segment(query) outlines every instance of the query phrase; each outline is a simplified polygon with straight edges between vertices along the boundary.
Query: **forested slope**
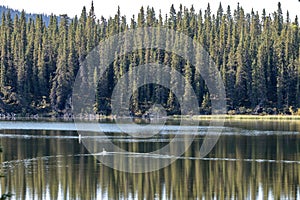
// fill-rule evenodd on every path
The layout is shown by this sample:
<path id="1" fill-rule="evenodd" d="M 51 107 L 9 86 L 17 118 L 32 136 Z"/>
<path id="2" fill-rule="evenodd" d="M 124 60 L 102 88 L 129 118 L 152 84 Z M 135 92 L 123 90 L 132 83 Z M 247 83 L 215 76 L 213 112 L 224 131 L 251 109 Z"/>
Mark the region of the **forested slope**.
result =
<path id="1" fill-rule="evenodd" d="M 2 20 L 2 16 L 4 12 L 5 15 L 5 13 L 10 12 L 11 18 L 13 19 L 17 14 L 19 18 L 20 17 L 22 12 L 18 10 L 12 9 L 5 6 L 0 6 L 0 20 Z M 50 16 L 45 14 L 40 14 L 40 15 L 47 26 L 49 25 L 50 20 Z M 25 16 L 27 20 L 31 19 L 35 20 L 36 18 L 39 14 L 37 14 L 25 13 Z"/>
<path id="2" fill-rule="evenodd" d="M 300 35 L 298 18 L 290 19 L 288 12 L 283 14 L 279 2 L 278 9 L 271 14 L 264 11 L 253 11 L 247 14 L 240 4 L 234 9 L 220 4 L 218 11 L 214 15 L 208 5 L 207 9 L 198 11 L 193 8 L 180 7 L 176 9 L 172 6 L 168 15 L 163 16 L 152 8 L 141 8 L 137 17 L 122 16 L 119 8 L 113 17 L 96 19 L 93 4 L 88 11 L 84 7 L 80 16 L 71 19 L 66 16 L 61 16 L 59 23 L 56 16 L 50 16 L 50 21 L 48 27 L 39 14 L 35 20 L 27 20 L 24 12 L 13 18 L 9 12 L 3 14 L 0 29 L 0 112 L 12 112 L 22 114 L 48 113 L 61 114 L 71 111 L 72 87 L 81 63 L 92 49 L 105 39 L 120 32 L 140 27 L 151 26 L 169 28 L 184 33 L 200 43 L 209 53 L 221 72 L 226 88 L 228 111 L 244 113 L 266 112 L 271 113 L 287 113 L 293 108 L 300 108 L 300 58 L 299 53 Z M 100 84 L 95 80 L 97 87 L 97 96 L 95 104 L 95 111 L 99 113 L 110 114 L 110 97 L 112 88 L 120 76 L 120 71 L 127 71 L 132 67 L 148 62 L 149 60 L 175 68 L 189 80 L 197 94 L 201 113 L 209 113 L 210 107 L 208 90 L 199 74 L 195 73 L 194 67 L 181 58 L 169 52 L 165 52 L 155 49 L 146 49 L 141 52 L 117 56 L 111 65 L 111 69 L 106 72 L 106 84 Z M 134 113 L 143 113 L 143 105 L 154 100 L 155 87 L 147 86 L 139 89 L 137 98 L 133 98 L 135 102 L 131 108 Z M 159 103 L 168 109 L 168 114 L 180 114 L 176 103 L 176 99 L 169 90 L 165 89 Z"/>

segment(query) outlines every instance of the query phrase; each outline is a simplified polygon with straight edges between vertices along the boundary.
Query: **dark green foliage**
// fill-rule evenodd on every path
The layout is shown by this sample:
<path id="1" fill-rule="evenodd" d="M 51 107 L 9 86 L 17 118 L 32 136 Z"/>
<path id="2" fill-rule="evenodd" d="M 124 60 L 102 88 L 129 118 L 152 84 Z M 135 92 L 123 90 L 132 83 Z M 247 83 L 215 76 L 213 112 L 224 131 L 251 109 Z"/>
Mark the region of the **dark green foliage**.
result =
<path id="1" fill-rule="evenodd" d="M 89 11 L 84 7 L 79 18 L 69 19 L 65 14 L 59 17 L 51 16 L 46 22 L 43 15 L 36 15 L 33 21 L 23 12 L 17 15 L 8 12 L 2 14 L 0 29 L 0 113 L 7 112 L 13 112 L 22 114 L 49 113 L 62 114 L 71 112 L 72 88 L 76 75 L 81 79 L 82 89 L 88 84 L 93 84 L 96 89 L 95 111 L 106 115 L 111 113 L 111 104 L 110 100 L 113 89 L 119 78 L 128 72 L 130 77 L 139 75 L 132 74 L 135 67 L 148 63 L 157 63 L 169 66 L 173 70 L 168 81 L 174 87 L 183 85 L 185 90 L 183 98 L 189 97 L 190 84 L 198 97 L 199 107 L 202 113 L 210 114 L 211 105 L 209 91 L 200 75 L 190 63 L 173 53 L 157 49 L 142 49 L 128 54 L 125 49 L 136 43 L 141 43 L 149 38 L 148 32 L 133 40 L 119 41 L 112 41 L 111 47 L 120 43 L 121 52 L 125 51 L 123 55 L 116 55 L 109 68 L 100 76 L 99 71 L 88 67 L 90 63 L 83 63 L 87 55 L 102 41 L 114 35 L 134 28 L 154 26 L 158 28 L 168 28 L 182 32 L 201 44 L 213 59 L 220 71 L 226 88 L 228 110 L 234 110 L 239 114 L 244 108 L 255 113 L 259 110 L 276 110 L 282 113 L 292 107 L 296 108 L 300 107 L 300 60 L 299 56 L 300 42 L 300 35 L 298 17 L 291 21 L 288 12 L 285 19 L 280 2 L 277 9 L 274 13 L 268 14 L 263 10 L 261 17 L 258 12 L 245 13 L 244 9 L 239 4 L 233 12 L 229 6 L 225 9 L 220 5 L 215 16 L 208 5 L 205 11 L 196 12 L 194 8 L 179 7 L 178 12 L 172 4 L 169 14 L 165 17 L 156 13 L 154 9 L 149 7 L 142 7 L 138 15 L 129 19 L 121 15 L 120 7 L 112 18 L 96 20 L 93 3 Z M 135 80 L 129 80 L 133 84 L 131 102 L 130 109 L 134 115 L 142 115 L 151 104 L 158 103 L 162 104 L 169 114 L 180 114 L 180 106 L 177 98 L 171 90 L 150 84 L 136 89 Z M 151 43 L 159 42 L 169 48 L 176 47 L 179 41 L 173 41 L 169 38 L 152 32 L 157 39 Z M 184 83 L 180 83 L 174 79 L 176 70 L 184 76 Z M 188 45 L 182 50 L 186 55 L 190 54 L 191 49 Z M 93 80 L 87 80 L 86 73 L 93 73 Z M 199 63 L 204 62 L 205 58 L 198 57 L 194 59 Z M 165 78 L 157 75 L 157 79 Z"/>
<path id="2" fill-rule="evenodd" d="M 3 194 L 0 198 L 0 200 L 4 200 L 12 197 L 13 195 L 9 193 L 7 194 Z"/>

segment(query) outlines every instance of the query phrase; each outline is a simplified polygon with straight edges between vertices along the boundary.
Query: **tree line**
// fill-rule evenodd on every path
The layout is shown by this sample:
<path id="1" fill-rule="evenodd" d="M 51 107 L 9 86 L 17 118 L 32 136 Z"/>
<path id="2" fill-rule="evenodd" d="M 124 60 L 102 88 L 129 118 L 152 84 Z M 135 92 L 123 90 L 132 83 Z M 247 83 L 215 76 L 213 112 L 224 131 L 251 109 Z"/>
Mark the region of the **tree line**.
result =
<path id="1" fill-rule="evenodd" d="M 0 6 L 0 21 L 2 20 L 2 16 L 4 12 L 4 16 L 9 10 L 12 19 L 14 19 L 14 18 L 17 14 L 19 18 L 21 16 L 21 12 L 18 10 L 12 9 L 6 6 Z M 25 16 L 28 21 L 30 18 L 34 20 L 36 19 L 37 15 L 39 15 L 39 17 L 43 17 L 42 18 L 45 23 L 47 27 L 48 26 L 50 21 L 50 16 L 45 14 L 37 14 L 25 13 Z M 59 21 L 59 16 L 58 19 Z"/>
<path id="2" fill-rule="evenodd" d="M 84 70 L 81 66 L 87 55 L 102 41 L 113 35 L 141 27 L 161 27 L 179 31 L 200 43 L 212 58 L 220 71 L 226 88 L 227 109 L 229 113 L 258 113 L 265 112 L 270 114 L 289 113 L 300 107 L 300 36 L 298 16 L 291 20 L 288 11 L 284 17 L 280 2 L 276 11 L 268 14 L 264 9 L 261 13 L 253 10 L 247 14 L 239 3 L 234 10 L 228 6 L 224 10 L 221 2 L 216 14 L 212 14 L 209 3 L 205 10 L 196 11 L 193 6 L 189 8 L 181 6 L 176 10 L 172 4 L 168 15 L 164 16 L 149 7 L 141 7 L 138 15 L 130 18 L 121 15 L 120 7 L 113 17 L 96 19 L 93 2 L 89 11 L 84 7 L 80 16 L 71 19 L 66 15 L 56 16 L 51 14 L 48 26 L 40 14 L 34 19 L 27 19 L 24 11 L 19 15 L 12 17 L 9 11 L 2 15 L 0 29 L 0 112 L 14 112 L 22 115 L 39 113 L 60 115 L 71 112 L 72 88 L 76 75 L 84 74 Z M 210 114 L 210 96 L 206 84 L 193 66 L 175 54 L 157 49 L 145 49 L 120 56 L 116 55 L 114 61 L 99 81 L 97 69 L 93 72 L 95 77 L 92 81 L 96 89 L 96 99 L 94 107 L 95 112 L 107 115 L 111 114 L 111 96 L 112 90 L 121 75 L 136 66 L 142 65 L 150 61 L 166 65 L 177 70 L 190 82 L 197 96 L 201 114 Z M 130 108 L 135 115 L 141 115 L 154 103 L 159 103 L 164 106 L 169 114 L 180 114 L 177 97 L 168 88 L 164 88 L 158 85 L 149 85 L 135 89 Z M 164 45 L 171 45 L 169 40 L 166 40 Z"/>

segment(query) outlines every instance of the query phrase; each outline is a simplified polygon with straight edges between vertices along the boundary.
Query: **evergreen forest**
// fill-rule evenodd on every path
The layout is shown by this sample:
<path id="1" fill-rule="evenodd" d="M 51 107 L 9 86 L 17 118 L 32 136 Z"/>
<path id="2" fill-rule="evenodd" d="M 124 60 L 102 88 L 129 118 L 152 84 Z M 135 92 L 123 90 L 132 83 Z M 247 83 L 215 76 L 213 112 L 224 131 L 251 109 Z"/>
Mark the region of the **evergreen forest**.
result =
<path id="1" fill-rule="evenodd" d="M 20 15 L 13 16 L 9 10 L 2 13 L 0 28 L 0 113 L 14 113 L 21 116 L 38 114 L 42 115 L 61 116 L 72 112 L 72 89 L 76 75 L 82 73 L 79 69 L 88 54 L 102 41 L 116 34 L 141 27 L 161 27 L 179 31 L 200 43 L 213 59 L 221 74 L 226 90 L 226 96 L 227 110 L 229 114 L 296 114 L 300 105 L 300 34 L 298 17 L 291 19 L 288 12 L 284 14 L 280 2 L 276 11 L 267 14 L 265 10 L 246 12 L 240 4 L 233 8 L 221 4 L 215 13 L 211 9 L 209 4 L 205 10 L 196 10 L 193 6 L 188 8 L 183 6 L 176 8 L 171 4 L 168 15 L 164 15 L 150 7 L 141 7 L 137 16 L 122 16 L 120 8 L 116 8 L 116 13 L 107 19 L 103 17 L 96 18 L 93 3 L 89 9 L 83 8 L 81 15 L 70 18 L 66 15 L 55 16 L 51 15 L 48 23 L 44 20 L 42 15 L 38 15 L 34 18 L 26 18 L 26 14 L 23 10 Z M 210 114 L 211 110 L 210 96 L 206 85 L 200 75 L 196 73 L 194 67 L 178 56 L 171 53 L 157 49 L 145 49 L 133 53 L 115 57 L 114 61 L 106 72 L 104 84 L 96 78 L 93 83 L 96 87 L 96 95 L 94 109 L 95 113 L 106 115 L 111 115 L 111 91 L 121 74 L 133 67 L 141 65 L 150 61 L 169 66 L 182 74 L 191 84 L 198 98 L 200 114 Z M 167 110 L 169 115 L 180 114 L 176 98 L 170 90 L 153 85 L 139 88 L 131 106 L 132 113 L 138 116 L 146 112 L 147 105 L 156 101 L 154 93 L 159 89 L 162 93 L 159 101 Z M 171 45 L 167 39 L 165 45 Z"/>

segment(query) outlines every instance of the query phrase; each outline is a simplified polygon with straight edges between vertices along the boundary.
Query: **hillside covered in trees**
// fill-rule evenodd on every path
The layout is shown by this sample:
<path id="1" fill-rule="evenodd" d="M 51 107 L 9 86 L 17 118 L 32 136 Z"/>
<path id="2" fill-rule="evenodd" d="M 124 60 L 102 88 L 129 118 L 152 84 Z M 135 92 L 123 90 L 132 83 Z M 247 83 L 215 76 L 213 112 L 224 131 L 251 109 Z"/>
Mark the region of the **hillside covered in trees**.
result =
<path id="1" fill-rule="evenodd" d="M 1 22 L 2 18 L 3 13 L 5 16 L 5 13 L 10 12 L 11 17 L 13 20 L 16 15 L 19 17 L 20 17 L 22 12 L 14 9 L 9 8 L 5 6 L 0 6 L 0 20 Z M 35 20 L 37 16 L 42 17 L 43 20 L 46 25 L 47 26 L 48 26 L 50 21 L 50 17 L 49 15 L 41 14 L 40 15 L 38 14 L 25 13 L 25 17 L 27 20 L 28 21 L 30 19 Z"/>
<path id="2" fill-rule="evenodd" d="M 214 60 L 220 71 L 226 88 L 227 102 L 227 110 L 231 113 L 254 113 L 265 112 L 271 114 L 288 113 L 295 108 L 300 108 L 300 35 L 298 18 L 290 19 L 289 13 L 283 13 L 279 2 L 278 9 L 271 14 L 264 11 L 252 11 L 247 14 L 240 4 L 234 9 L 220 4 L 216 14 L 212 14 L 209 4 L 206 10 L 196 11 L 193 7 L 189 8 L 181 6 L 176 9 L 171 5 L 168 16 L 163 16 L 152 8 L 141 8 L 137 17 L 129 18 L 121 15 L 120 8 L 113 17 L 96 19 L 93 4 L 90 9 L 83 8 L 81 15 L 71 19 L 64 15 L 58 23 L 57 17 L 52 15 L 48 27 L 39 14 L 34 20 L 27 20 L 24 12 L 19 16 L 12 17 L 10 12 L 3 14 L 0 29 L 0 113 L 14 112 L 22 115 L 39 113 L 60 115 L 71 112 L 72 87 L 80 65 L 90 51 L 102 41 L 111 36 L 127 30 L 146 26 L 163 27 L 182 32 L 201 44 Z M 143 51 L 116 57 L 110 68 L 106 73 L 106 85 L 94 80 L 97 87 L 95 107 L 95 112 L 109 115 L 111 111 L 110 104 L 111 91 L 120 76 L 120 71 L 127 71 L 132 67 L 147 63 L 149 60 L 175 68 L 188 79 L 196 92 L 202 115 L 210 112 L 209 92 L 203 80 L 188 63 L 176 55 L 155 49 L 145 49 Z M 136 100 L 131 109 L 136 114 L 145 112 L 144 105 L 154 100 L 153 94 L 157 87 L 148 86 L 139 88 Z M 168 114 L 180 114 L 176 100 L 171 91 L 164 89 L 160 103 L 168 110 Z"/>

